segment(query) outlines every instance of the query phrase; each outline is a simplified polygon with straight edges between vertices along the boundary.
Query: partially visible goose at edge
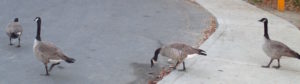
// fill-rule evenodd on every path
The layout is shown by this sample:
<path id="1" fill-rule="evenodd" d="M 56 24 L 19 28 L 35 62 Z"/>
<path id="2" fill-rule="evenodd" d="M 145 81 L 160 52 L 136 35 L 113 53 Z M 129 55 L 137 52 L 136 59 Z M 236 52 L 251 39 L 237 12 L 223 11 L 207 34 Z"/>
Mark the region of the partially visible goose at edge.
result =
<path id="1" fill-rule="evenodd" d="M 54 66 L 60 64 L 60 62 L 64 60 L 65 61 L 68 63 L 74 63 L 75 61 L 76 60 L 67 56 L 57 47 L 53 44 L 49 42 L 42 41 L 40 36 L 41 30 L 41 19 L 40 17 L 36 17 L 35 21 L 37 22 L 37 33 L 36 37 L 34 41 L 33 50 L 35 55 L 38 59 L 40 61 L 44 64 L 46 70 L 46 74 L 44 75 L 48 76 L 50 71 L 51 71 Z M 47 65 L 48 63 L 52 63 L 51 67 L 50 68 L 48 73 L 48 67 Z"/>
<path id="2" fill-rule="evenodd" d="M 263 18 L 258 21 L 265 23 L 264 24 L 264 31 L 265 43 L 263 45 L 263 50 L 266 54 L 268 56 L 271 58 L 269 63 L 267 64 L 269 65 L 263 66 L 261 67 L 265 68 L 269 68 L 271 63 L 275 58 L 278 62 L 278 64 L 279 65 L 275 66 L 272 67 L 277 69 L 281 67 L 280 64 L 280 58 L 283 56 L 292 57 L 300 59 L 300 55 L 298 53 L 291 49 L 286 45 L 278 41 L 272 40 L 269 38 L 268 29 L 268 20 L 267 18 Z"/>
<path id="3" fill-rule="evenodd" d="M 22 34 L 23 30 L 22 27 L 19 22 L 18 18 L 15 18 L 13 22 L 9 23 L 6 29 L 6 33 L 9 37 L 10 43 L 9 45 L 13 45 L 11 41 L 13 39 L 17 39 L 18 37 L 18 43 L 17 47 L 20 47 L 20 41 L 21 39 L 20 38 Z"/>
<path id="4" fill-rule="evenodd" d="M 183 65 L 183 69 L 179 71 L 184 71 L 186 70 L 184 60 L 187 56 L 188 55 L 193 54 L 197 54 L 206 56 L 206 54 L 204 50 L 191 47 L 191 46 L 181 43 L 174 43 L 172 44 L 166 45 L 156 49 L 154 55 L 154 56 L 151 60 L 151 66 L 152 68 L 155 62 L 156 64 L 158 57 L 159 53 L 160 54 L 163 56 L 170 58 L 173 60 L 177 61 L 176 65 L 172 68 L 176 69 L 177 65 L 180 63 L 184 64 Z"/>

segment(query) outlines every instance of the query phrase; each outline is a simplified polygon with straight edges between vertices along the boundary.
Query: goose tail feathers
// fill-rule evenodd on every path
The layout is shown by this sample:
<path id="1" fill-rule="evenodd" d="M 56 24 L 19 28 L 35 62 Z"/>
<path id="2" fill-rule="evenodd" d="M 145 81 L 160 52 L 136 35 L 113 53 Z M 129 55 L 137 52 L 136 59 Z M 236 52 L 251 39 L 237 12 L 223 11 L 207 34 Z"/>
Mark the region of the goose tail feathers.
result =
<path id="1" fill-rule="evenodd" d="M 73 58 L 68 57 L 64 55 L 60 57 L 68 63 L 74 63 L 75 61 L 75 59 Z"/>

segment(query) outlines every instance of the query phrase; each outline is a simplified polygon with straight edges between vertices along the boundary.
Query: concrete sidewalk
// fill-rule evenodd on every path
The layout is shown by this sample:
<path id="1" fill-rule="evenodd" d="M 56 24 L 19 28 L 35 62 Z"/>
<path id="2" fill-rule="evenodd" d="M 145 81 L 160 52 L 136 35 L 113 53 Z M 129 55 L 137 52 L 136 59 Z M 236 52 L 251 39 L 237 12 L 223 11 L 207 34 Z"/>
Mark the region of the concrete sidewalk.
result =
<path id="1" fill-rule="evenodd" d="M 298 29 L 293 25 L 285 20 L 278 17 L 260 9 L 242 0 L 196 0 L 196 2 L 200 4 L 210 12 L 216 17 L 219 24 L 216 32 L 199 48 L 206 50 L 208 54 L 206 57 L 202 56 L 196 56 L 190 59 L 186 59 L 187 72 L 174 71 L 169 75 L 159 82 L 159 84 L 293 84 L 300 83 L 300 60 L 292 58 L 282 58 L 281 63 L 282 67 L 280 69 L 268 68 L 261 68 L 261 65 L 265 65 L 269 62 L 270 58 L 266 56 L 262 49 L 262 44 L 264 43 L 263 32 L 263 23 L 257 21 L 263 17 L 269 18 L 269 30 L 270 38 L 274 40 L 280 41 L 284 43 L 296 51 L 300 52 L 300 33 Z M 271 64 L 277 65 L 277 61 L 275 61 Z"/>

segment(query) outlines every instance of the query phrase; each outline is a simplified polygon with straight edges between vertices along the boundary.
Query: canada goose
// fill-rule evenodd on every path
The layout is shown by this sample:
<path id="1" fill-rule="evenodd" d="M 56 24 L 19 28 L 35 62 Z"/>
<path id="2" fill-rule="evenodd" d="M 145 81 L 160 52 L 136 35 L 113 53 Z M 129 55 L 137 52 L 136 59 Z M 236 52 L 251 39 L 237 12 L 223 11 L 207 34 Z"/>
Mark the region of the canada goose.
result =
<path id="1" fill-rule="evenodd" d="M 6 33 L 9 37 L 10 43 L 9 45 L 13 45 L 11 41 L 13 39 L 14 39 L 18 38 L 19 44 L 18 43 L 17 47 L 20 47 L 20 38 L 22 34 L 23 30 L 21 25 L 20 24 L 18 20 L 18 18 L 15 18 L 13 22 L 9 23 L 6 29 Z"/>
<path id="2" fill-rule="evenodd" d="M 41 32 L 41 19 L 40 17 L 36 17 L 35 21 L 37 22 L 37 33 L 36 37 L 34 41 L 33 50 L 35 54 L 35 55 L 38 59 L 39 60 L 44 64 L 46 71 L 46 76 L 48 76 L 49 75 L 48 70 L 47 64 L 50 63 L 52 63 L 51 68 L 50 66 L 49 72 L 51 71 L 54 66 L 60 64 L 60 61 L 64 60 L 65 61 L 68 63 L 74 63 L 75 61 L 75 59 L 68 57 L 57 47 L 53 44 L 49 42 L 45 42 L 41 40 L 40 34 Z"/>
<path id="3" fill-rule="evenodd" d="M 177 65 L 180 63 L 184 64 L 183 65 L 183 69 L 179 71 L 185 71 L 185 65 L 184 60 L 187 56 L 188 55 L 193 54 L 197 54 L 206 56 L 206 55 L 205 51 L 200 49 L 194 48 L 188 45 L 181 43 L 172 43 L 174 44 L 166 45 L 156 49 L 154 55 L 154 56 L 151 60 L 151 66 L 152 68 L 155 62 L 156 64 L 158 57 L 158 55 L 161 54 L 161 55 L 172 59 L 177 61 L 176 65 L 172 68 L 176 69 Z"/>
<path id="4" fill-rule="evenodd" d="M 280 68 L 280 60 L 281 56 L 294 57 L 300 59 L 300 55 L 298 53 L 291 49 L 286 45 L 278 41 L 272 40 L 269 38 L 268 31 L 268 22 L 267 18 L 263 18 L 258 21 L 265 23 L 264 24 L 264 31 L 265 43 L 263 45 L 263 49 L 267 56 L 269 56 L 271 59 L 267 66 L 261 66 L 264 68 L 269 68 L 270 66 L 270 65 L 274 59 L 277 59 L 278 63 L 278 66 L 274 66 L 272 67 L 277 69 Z"/>

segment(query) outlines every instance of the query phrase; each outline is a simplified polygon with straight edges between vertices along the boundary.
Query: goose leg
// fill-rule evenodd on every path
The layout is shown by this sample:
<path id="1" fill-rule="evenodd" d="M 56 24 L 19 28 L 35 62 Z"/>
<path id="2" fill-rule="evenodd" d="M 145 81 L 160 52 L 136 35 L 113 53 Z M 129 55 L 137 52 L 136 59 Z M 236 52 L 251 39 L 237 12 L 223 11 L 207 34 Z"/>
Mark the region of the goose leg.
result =
<path id="1" fill-rule="evenodd" d="M 185 66 L 185 62 L 183 60 L 182 65 L 183 63 L 183 69 L 179 70 L 180 71 L 185 71 L 186 70 Z"/>
<path id="2" fill-rule="evenodd" d="M 175 66 L 171 67 L 175 70 L 177 66 L 180 62 L 178 60 L 176 64 L 175 65 Z"/>
<path id="3" fill-rule="evenodd" d="M 10 44 L 8 45 L 13 45 L 11 42 L 11 37 L 8 39 L 10 40 Z"/>
<path id="4" fill-rule="evenodd" d="M 20 44 L 20 36 L 18 39 L 18 43 L 17 47 L 21 47 Z"/>
<path id="5" fill-rule="evenodd" d="M 261 66 L 264 68 L 269 68 L 270 66 L 270 65 L 274 59 L 272 57 L 268 65 L 266 66 Z"/>
<path id="6" fill-rule="evenodd" d="M 42 74 L 42 75 L 49 76 L 48 68 L 46 62 L 44 65 L 46 70 L 46 74 Z"/>
<path id="7" fill-rule="evenodd" d="M 274 68 L 279 69 L 280 67 L 280 59 L 277 59 L 278 63 L 278 66 L 271 66 Z"/>
<path id="8" fill-rule="evenodd" d="M 52 69 L 55 65 L 61 64 L 59 62 L 57 63 L 52 64 L 49 70 L 50 73 Z"/>

